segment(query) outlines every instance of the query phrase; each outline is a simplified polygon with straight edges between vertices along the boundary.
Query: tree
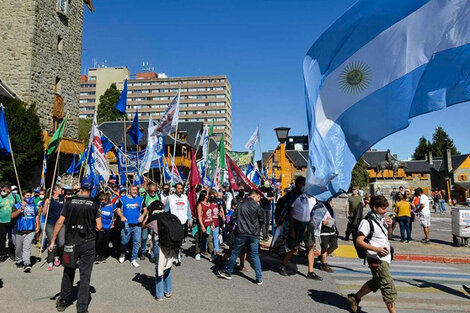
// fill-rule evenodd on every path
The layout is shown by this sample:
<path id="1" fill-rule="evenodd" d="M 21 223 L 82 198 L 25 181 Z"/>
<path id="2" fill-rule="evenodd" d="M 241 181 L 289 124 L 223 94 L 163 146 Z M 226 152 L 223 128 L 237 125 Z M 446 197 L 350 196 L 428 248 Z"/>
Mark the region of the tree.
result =
<path id="1" fill-rule="evenodd" d="M 100 99 L 97 111 L 97 120 L 98 124 L 99 124 L 105 121 L 114 121 L 118 119 L 123 117 L 115 107 L 116 104 L 119 99 L 120 95 L 120 91 L 117 89 L 115 84 L 113 83 L 105 92 L 104 94 L 100 96 Z"/>
<path id="2" fill-rule="evenodd" d="M 352 173 L 351 186 L 355 186 L 366 187 L 369 183 L 369 175 L 367 171 L 367 165 L 363 158 L 361 157 L 358 161 L 353 169 Z"/>
<path id="3" fill-rule="evenodd" d="M 5 113 L 8 126 L 12 151 L 13 149 L 18 174 L 22 188 L 31 188 L 33 184 L 38 182 L 41 168 L 44 148 L 40 126 L 39 117 L 36 112 L 36 105 L 28 105 L 19 100 L 0 97 L 0 102 L 4 103 L 5 109 Z M 13 184 L 17 183 L 12 161 L 11 157 L 0 159 L 0 181 L 7 181 Z"/>
<path id="4" fill-rule="evenodd" d="M 91 119 L 85 119 L 81 118 L 79 119 L 78 128 L 78 139 L 84 141 L 86 146 L 89 139 L 92 123 L 93 120 Z"/>
<path id="5" fill-rule="evenodd" d="M 412 158 L 416 160 L 425 160 L 428 150 L 428 146 L 429 144 L 427 140 L 423 135 L 419 140 L 419 144 L 418 145 L 415 149 L 414 154 L 413 152 Z"/>
<path id="6" fill-rule="evenodd" d="M 435 131 L 432 137 L 432 143 L 431 147 L 432 151 L 434 157 L 443 157 L 446 153 L 446 149 L 450 149 L 452 155 L 460 155 L 460 153 L 455 146 L 452 139 L 451 139 L 441 126 L 438 126 Z"/>

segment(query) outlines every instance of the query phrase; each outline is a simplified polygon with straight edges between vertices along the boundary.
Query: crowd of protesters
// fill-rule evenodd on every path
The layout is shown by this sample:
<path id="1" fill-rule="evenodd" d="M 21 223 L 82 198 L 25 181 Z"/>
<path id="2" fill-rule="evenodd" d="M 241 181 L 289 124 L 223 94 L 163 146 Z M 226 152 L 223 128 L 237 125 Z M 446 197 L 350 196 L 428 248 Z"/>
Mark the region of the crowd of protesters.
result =
<path id="1" fill-rule="evenodd" d="M 72 241 L 81 248 L 74 247 L 75 257 L 80 259 L 80 275 L 90 276 L 93 263 L 105 262 L 111 256 L 123 263 L 128 259 L 131 265 L 137 268 L 146 259 L 155 264 L 155 300 L 161 301 L 172 296 L 172 266 L 182 266 L 181 247 L 188 245 L 188 237 L 194 238 L 195 250 L 194 258 L 198 261 L 203 257 L 219 265 L 218 276 L 230 280 L 234 270 L 247 271 L 246 260 L 248 255 L 254 269 L 256 284 L 263 285 L 262 264 L 260 257 L 260 241 L 267 241 L 272 236 L 270 252 L 279 254 L 279 274 L 285 276 L 290 275 L 288 265 L 294 253 L 306 255 L 308 268 L 305 278 L 319 281 L 323 279 L 314 270 L 316 240 L 320 243 L 319 268 L 326 272 L 333 272 L 326 259 L 338 248 L 337 239 L 336 214 L 330 201 L 319 201 L 304 193 L 306 179 L 299 176 L 281 198 L 279 192 L 266 180 L 258 190 L 233 192 L 226 183 L 218 190 L 198 185 L 196 204 L 192 208 L 183 184 L 159 184 L 145 182 L 142 188 L 132 185 L 127 188 L 118 184 L 118 177 L 112 176 L 109 182 L 93 189 L 92 182 L 82 181 L 81 188 L 61 187 L 57 185 L 50 189 L 23 190 L 21 197 L 17 187 L 5 183 L 1 184 L 0 210 L 0 261 L 4 263 L 10 257 L 26 274 L 32 271 L 31 248 L 35 243 L 47 257 L 47 272 L 64 265 L 61 295 L 57 302 L 57 310 L 65 310 L 75 271 L 66 266 L 64 258 Z M 355 187 L 348 199 L 346 209 L 347 225 L 344 239 L 352 238 L 356 244 L 368 250 L 367 259 L 373 277 L 358 293 L 347 296 L 352 308 L 356 310 L 361 298 L 371 291 L 381 290 L 390 313 L 395 311 L 396 292 L 389 270 L 391 252 L 389 242 L 395 219 L 400 228 L 401 242 L 411 242 L 411 222 L 418 216 L 424 231 L 423 243 L 429 243 L 430 213 L 430 202 L 421 188 L 417 188 L 412 196 L 401 187 L 392 192 L 393 215 L 386 215 L 387 200 L 381 194 L 370 198 Z M 159 235 L 159 219 L 170 212 L 182 234 L 181 246 L 174 247 L 163 243 Z M 78 312 L 87 312 L 88 292 L 83 291 L 77 303 Z M 372 238 L 367 238 L 371 231 L 370 224 L 365 222 L 372 215 L 382 232 L 373 231 Z M 431 195 L 439 205 L 443 194 L 436 190 Z M 85 217 L 79 218 L 73 212 L 79 212 L 81 207 Z M 273 230 L 269 233 L 271 213 L 273 212 Z M 370 205 L 370 212 L 364 217 L 366 205 Z"/>

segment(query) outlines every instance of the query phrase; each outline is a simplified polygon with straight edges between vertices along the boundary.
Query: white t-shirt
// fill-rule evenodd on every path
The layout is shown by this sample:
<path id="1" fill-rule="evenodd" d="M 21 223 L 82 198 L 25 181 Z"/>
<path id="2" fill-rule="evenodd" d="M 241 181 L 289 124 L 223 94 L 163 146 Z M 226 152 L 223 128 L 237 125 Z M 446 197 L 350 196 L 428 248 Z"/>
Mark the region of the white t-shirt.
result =
<path id="1" fill-rule="evenodd" d="M 292 206 L 293 208 L 293 218 L 296 220 L 303 222 L 309 222 L 310 220 L 310 214 L 312 210 L 316 203 L 316 199 L 314 197 L 308 196 L 305 194 L 301 194 L 294 202 Z"/>
<path id="2" fill-rule="evenodd" d="M 385 219 L 382 219 L 382 222 L 376 221 L 382 225 L 382 229 L 373 220 L 372 222 L 374 226 L 374 230 L 373 235 L 369 243 L 371 245 L 377 247 L 387 247 L 388 251 L 390 251 L 390 244 L 388 238 L 388 232 L 384 222 Z M 360 232 L 366 236 L 370 233 L 370 229 L 369 220 L 363 219 L 359 226 L 358 232 Z M 388 263 L 391 263 L 391 256 L 390 252 L 387 256 L 380 258 L 376 252 L 368 250 L 367 252 L 367 256 L 375 259 L 379 259 Z"/>
<path id="3" fill-rule="evenodd" d="M 420 197 L 420 204 L 424 204 L 424 208 L 419 212 L 424 215 L 428 215 L 432 214 L 430 212 L 429 198 L 425 195 L 423 193 Z"/>

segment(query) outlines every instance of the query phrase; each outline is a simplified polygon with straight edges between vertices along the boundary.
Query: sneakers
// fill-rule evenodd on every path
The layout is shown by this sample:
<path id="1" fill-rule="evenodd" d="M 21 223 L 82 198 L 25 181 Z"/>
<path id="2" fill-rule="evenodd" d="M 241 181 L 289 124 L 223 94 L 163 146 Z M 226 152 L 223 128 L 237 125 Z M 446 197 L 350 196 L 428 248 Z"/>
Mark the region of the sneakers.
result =
<path id="1" fill-rule="evenodd" d="M 139 259 L 141 260 L 145 260 L 145 255 L 146 254 L 142 253 L 139 255 Z"/>
<path id="2" fill-rule="evenodd" d="M 61 264 L 61 262 L 57 257 L 54 261 L 54 265 L 55 267 L 59 267 Z"/>
<path id="3" fill-rule="evenodd" d="M 326 272 L 331 273 L 335 271 L 330 267 L 329 267 L 327 263 L 325 263 L 321 265 L 321 269 Z"/>
<path id="4" fill-rule="evenodd" d="M 279 273 L 283 276 L 288 276 L 287 270 L 286 266 L 282 265 L 281 265 L 279 269 Z"/>
<path id="5" fill-rule="evenodd" d="M 470 287 L 465 286 L 467 285 L 462 285 L 463 289 L 470 295 Z"/>
<path id="6" fill-rule="evenodd" d="M 195 260 L 199 261 L 201 257 L 202 256 L 198 253 L 197 255 L 196 253 Z"/>
<path id="7" fill-rule="evenodd" d="M 231 280 L 231 275 L 229 275 L 229 274 L 224 271 L 226 270 L 219 269 L 218 272 L 218 276 L 228 280 Z"/>
<path id="8" fill-rule="evenodd" d="M 357 299 L 355 294 L 348 294 L 347 296 L 347 300 L 350 306 L 351 310 L 353 313 L 357 313 L 358 312 L 358 308 L 360 300 Z"/>
<path id="9" fill-rule="evenodd" d="M 162 302 L 165 300 L 162 298 L 156 298 L 155 296 L 154 300 L 158 302 Z"/>
<path id="10" fill-rule="evenodd" d="M 138 264 L 136 260 L 132 260 L 131 263 L 132 266 L 136 268 L 140 267 L 140 265 Z"/>
<path id="11" fill-rule="evenodd" d="M 175 266 L 181 266 L 181 261 L 177 261 L 173 264 L 175 264 Z"/>
<path id="12" fill-rule="evenodd" d="M 171 298 L 172 294 L 171 296 L 171 293 L 166 293 L 163 295 L 167 298 Z"/>
<path id="13" fill-rule="evenodd" d="M 23 263 L 16 263 L 16 268 L 19 270 L 23 269 Z"/>
<path id="14" fill-rule="evenodd" d="M 262 284 L 262 280 L 260 280 L 256 279 L 256 284 L 259 286 L 263 285 Z"/>
<path id="15" fill-rule="evenodd" d="M 315 273 L 314 272 L 310 272 L 308 273 L 306 278 L 309 279 L 317 280 L 318 281 L 322 281 L 323 279 L 323 278 L 319 276 Z"/>
<path id="16" fill-rule="evenodd" d="M 24 273 L 31 273 L 31 269 L 32 269 L 31 265 L 27 264 L 29 265 L 25 265 L 24 268 Z"/>
<path id="17" fill-rule="evenodd" d="M 52 271 L 53 269 L 53 263 L 49 263 L 47 269 L 47 271 Z"/>
<path id="18" fill-rule="evenodd" d="M 125 254 L 121 254 L 119 258 L 119 263 L 124 263 L 125 259 Z"/>
<path id="19" fill-rule="evenodd" d="M 64 312 L 67 307 L 67 301 L 64 299 L 60 297 L 56 300 L 56 308 L 58 312 Z"/>
<path id="20" fill-rule="evenodd" d="M 430 239 L 427 239 L 425 238 L 421 240 L 421 243 L 428 244 L 430 243 Z"/>

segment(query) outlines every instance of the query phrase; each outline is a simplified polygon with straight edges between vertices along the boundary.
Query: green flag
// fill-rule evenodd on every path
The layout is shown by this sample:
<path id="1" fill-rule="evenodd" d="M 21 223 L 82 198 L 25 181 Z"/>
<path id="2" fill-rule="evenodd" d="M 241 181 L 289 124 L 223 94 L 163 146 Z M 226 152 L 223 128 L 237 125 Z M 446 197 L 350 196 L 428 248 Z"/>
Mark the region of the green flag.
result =
<path id="1" fill-rule="evenodd" d="M 226 165 L 225 160 L 225 152 L 224 141 L 224 137 L 222 133 L 222 137 L 221 140 L 219 144 L 219 163 L 220 169 L 225 169 Z"/>
<path id="2" fill-rule="evenodd" d="M 47 151 L 47 155 L 48 155 L 52 154 L 59 145 L 60 142 L 62 138 L 66 121 L 66 117 L 59 126 L 53 135 L 49 143 Z"/>
<path id="3" fill-rule="evenodd" d="M 209 136 L 213 136 L 214 122 L 215 121 L 213 117 L 212 121 L 209 131 Z"/>

